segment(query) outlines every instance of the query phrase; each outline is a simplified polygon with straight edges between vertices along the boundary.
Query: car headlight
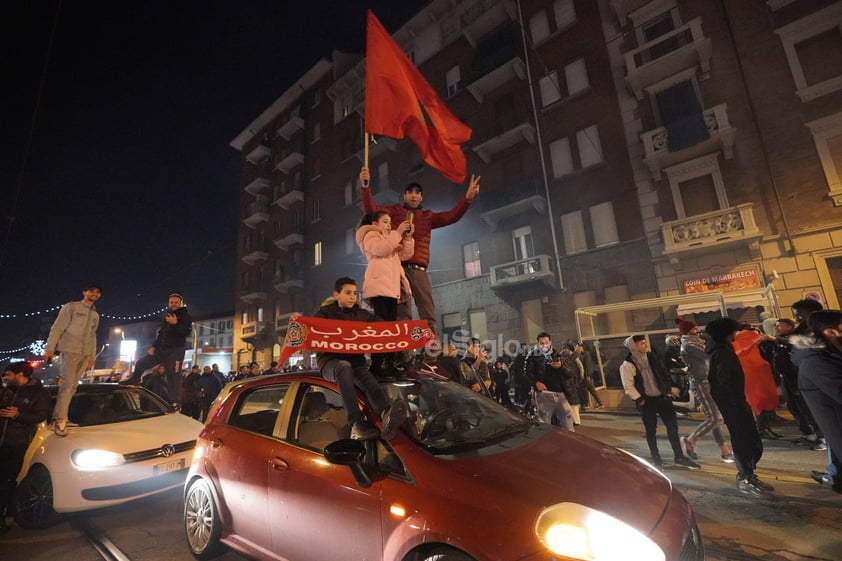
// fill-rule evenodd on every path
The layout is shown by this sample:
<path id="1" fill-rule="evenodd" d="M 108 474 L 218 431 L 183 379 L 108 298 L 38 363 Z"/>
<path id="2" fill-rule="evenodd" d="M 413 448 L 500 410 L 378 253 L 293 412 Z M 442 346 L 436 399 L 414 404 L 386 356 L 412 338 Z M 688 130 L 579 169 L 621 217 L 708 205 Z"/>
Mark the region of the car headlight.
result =
<path id="1" fill-rule="evenodd" d="M 544 509 L 538 517 L 535 529 L 537 537 L 552 553 L 573 559 L 585 561 L 665 561 L 665 555 L 658 545 L 642 533 L 625 523 L 605 513 L 574 503 L 560 503 Z"/>
<path id="2" fill-rule="evenodd" d="M 118 466 L 124 463 L 124 455 L 104 450 L 92 449 L 79 449 L 73 451 L 71 455 L 71 460 L 76 467 L 85 468 L 101 468 Z"/>

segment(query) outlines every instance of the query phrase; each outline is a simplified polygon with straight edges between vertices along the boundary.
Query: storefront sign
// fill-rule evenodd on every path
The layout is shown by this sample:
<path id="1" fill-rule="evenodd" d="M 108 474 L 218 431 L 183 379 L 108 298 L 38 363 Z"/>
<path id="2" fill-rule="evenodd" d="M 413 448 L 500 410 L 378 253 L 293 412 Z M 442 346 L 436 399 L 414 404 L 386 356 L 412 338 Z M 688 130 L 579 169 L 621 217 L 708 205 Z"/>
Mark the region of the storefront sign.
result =
<path id="1" fill-rule="evenodd" d="M 747 290 L 758 289 L 762 287 L 760 275 L 758 269 L 752 268 L 743 270 L 735 271 L 698 278 L 689 279 L 683 280 L 683 288 L 685 294 L 701 293 L 711 291 L 731 292 Z"/>

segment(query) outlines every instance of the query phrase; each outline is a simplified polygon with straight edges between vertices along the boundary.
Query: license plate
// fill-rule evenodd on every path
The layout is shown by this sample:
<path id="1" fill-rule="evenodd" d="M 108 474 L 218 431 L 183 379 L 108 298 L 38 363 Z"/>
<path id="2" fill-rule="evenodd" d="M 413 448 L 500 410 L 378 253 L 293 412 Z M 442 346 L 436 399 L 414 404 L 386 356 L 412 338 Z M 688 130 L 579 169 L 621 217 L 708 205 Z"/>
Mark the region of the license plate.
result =
<path id="1" fill-rule="evenodd" d="M 185 459 L 183 458 L 181 459 L 159 464 L 153 466 L 153 475 L 158 475 L 174 471 L 180 470 L 185 468 Z"/>

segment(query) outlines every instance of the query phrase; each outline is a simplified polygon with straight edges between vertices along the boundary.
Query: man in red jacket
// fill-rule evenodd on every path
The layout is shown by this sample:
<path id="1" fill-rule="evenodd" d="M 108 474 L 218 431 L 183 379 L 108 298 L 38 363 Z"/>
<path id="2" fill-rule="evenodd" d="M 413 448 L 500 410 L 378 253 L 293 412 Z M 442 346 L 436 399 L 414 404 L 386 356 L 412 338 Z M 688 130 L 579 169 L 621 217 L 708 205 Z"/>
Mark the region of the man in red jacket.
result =
<path id="1" fill-rule="evenodd" d="M 464 216 L 479 191 L 480 176 L 472 175 L 465 195 L 451 210 L 444 212 L 435 212 L 422 208 L 423 190 L 419 183 L 411 183 L 405 188 L 403 205 L 397 204 L 386 207 L 376 206 L 370 188 L 370 173 L 368 167 L 363 167 L 360 172 L 361 196 L 364 212 L 369 215 L 378 210 L 384 210 L 388 212 L 394 224 L 409 220 L 415 224 L 415 251 L 413 256 L 402 263 L 411 287 L 414 300 L 420 318 L 426 321 L 432 331 L 436 331 L 435 306 L 432 296 L 432 289 L 427 272 L 430 256 L 430 242 L 432 229 L 446 226 L 455 223 Z M 397 320 L 407 320 L 412 318 L 410 302 L 398 303 Z"/>

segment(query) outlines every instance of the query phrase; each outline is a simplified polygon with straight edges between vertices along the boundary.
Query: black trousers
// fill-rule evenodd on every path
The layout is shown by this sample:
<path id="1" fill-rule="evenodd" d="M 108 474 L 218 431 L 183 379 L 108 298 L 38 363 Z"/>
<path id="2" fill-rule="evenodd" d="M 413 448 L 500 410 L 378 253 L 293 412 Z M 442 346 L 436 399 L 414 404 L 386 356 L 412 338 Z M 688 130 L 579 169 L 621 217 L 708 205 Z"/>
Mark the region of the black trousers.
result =
<path id="1" fill-rule="evenodd" d="M 12 514 L 12 509 L 17 477 L 22 465 L 23 459 L 28 446 L 2 446 L 0 449 L 0 517 L 8 514 Z"/>
<path id="2" fill-rule="evenodd" d="M 646 434 L 646 438 L 652 459 L 661 459 L 657 444 L 657 418 L 660 417 L 667 431 L 667 435 L 675 458 L 683 456 L 678 430 L 677 418 L 670 399 L 663 395 L 655 397 L 646 396 L 644 403 L 640 410 Z"/>
<path id="3" fill-rule="evenodd" d="M 738 478 L 742 479 L 754 474 L 757 464 L 763 453 L 763 444 L 758 432 L 750 406 L 747 402 L 735 403 L 722 400 L 718 400 L 714 397 L 731 436 L 731 445 L 738 471 Z"/>

